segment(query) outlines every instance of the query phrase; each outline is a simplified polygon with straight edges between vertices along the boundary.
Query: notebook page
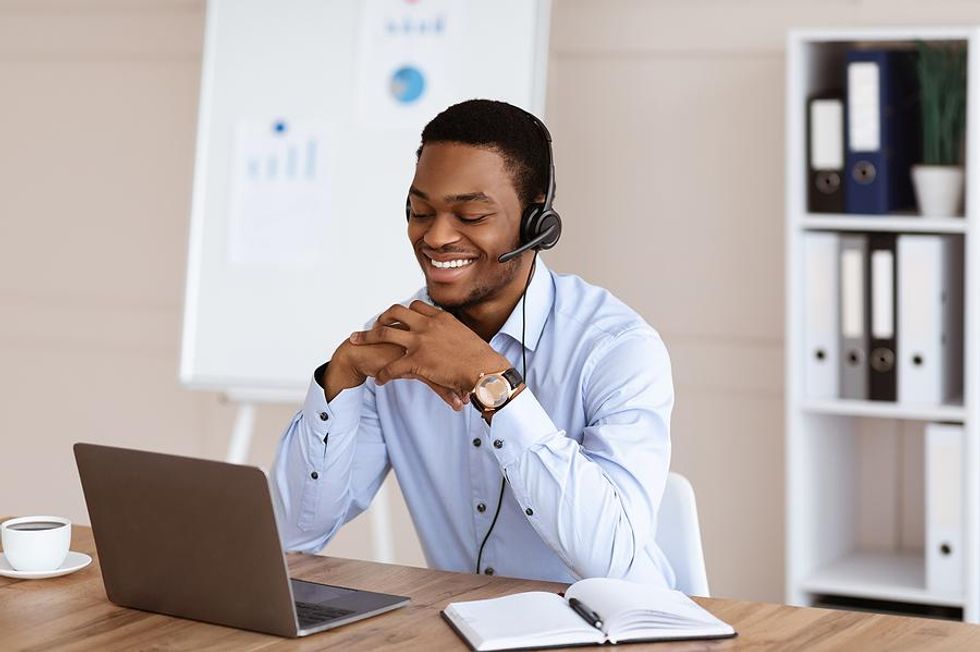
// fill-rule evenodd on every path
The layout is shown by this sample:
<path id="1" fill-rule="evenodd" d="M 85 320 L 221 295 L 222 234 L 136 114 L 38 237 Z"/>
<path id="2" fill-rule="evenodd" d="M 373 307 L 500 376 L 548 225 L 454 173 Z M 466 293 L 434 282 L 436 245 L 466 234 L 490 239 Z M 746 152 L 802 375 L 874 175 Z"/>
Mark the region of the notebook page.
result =
<path id="1" fill-rule="evenodd" d="M 733 631 L 731 627 L 705 610 L 681 592 L 623 580 L 602 578 L 591 578 L 575 583 L 566 593 L 566 598 L 575 597 L 600 615 L 610 639 L 623 640 L 622 635 L 629 632 L 631 636 L 640 631 L 650 637 L 662 635 L 666 637 L 686 632 L 692 635 L 703 634 L 726 634 Z"/>
<path id="2" fill-rule="evenodd" d="M 491 599 L 453 603 L 446 607 L 445 613 L 477 650 L 505 649 L 541 645 L 564 645 L 586 643 L 602 643 L 605 638 L 602 632 L 590 626 L 573 611 L 561 597 L 556 594 L 544 592 L 528 592 Z"/>

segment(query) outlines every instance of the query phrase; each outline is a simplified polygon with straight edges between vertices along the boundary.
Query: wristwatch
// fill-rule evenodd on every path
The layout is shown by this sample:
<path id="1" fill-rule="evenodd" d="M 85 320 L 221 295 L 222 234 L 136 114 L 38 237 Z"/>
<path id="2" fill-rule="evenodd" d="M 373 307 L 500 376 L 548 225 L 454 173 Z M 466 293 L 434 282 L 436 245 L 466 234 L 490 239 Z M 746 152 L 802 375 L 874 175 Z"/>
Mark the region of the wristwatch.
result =
<path id="1" fill-rule="evenodd" d="M 523 385 L 524 381 L 519 372 L 514 367 L 502 372 L 481 373 L 470 395 L 471 402 L 478 411 L 484 414 L 491 413 L 505 406 Z"/>

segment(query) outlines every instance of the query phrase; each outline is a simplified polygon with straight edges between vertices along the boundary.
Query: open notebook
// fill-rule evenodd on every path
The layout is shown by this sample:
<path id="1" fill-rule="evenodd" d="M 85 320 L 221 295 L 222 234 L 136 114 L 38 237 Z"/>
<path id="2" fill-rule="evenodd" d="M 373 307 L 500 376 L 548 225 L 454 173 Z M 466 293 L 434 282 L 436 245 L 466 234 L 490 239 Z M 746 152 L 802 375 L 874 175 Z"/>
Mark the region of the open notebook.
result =
<path id="1" fill-rule="evenodd" d="M 537 647 L 555 647 L 636 641 L 721 638 L 736 636 L 733 627 L 713 616 L 681 592 L 616 579 L 590 578 L 575 583 L 566 592 L 564 598 L 557 594 L 542 592 L 521 593 L 492 599 L 451 603 L 443 612 L 444 617 L 475 651 L 479 652 Z"/>

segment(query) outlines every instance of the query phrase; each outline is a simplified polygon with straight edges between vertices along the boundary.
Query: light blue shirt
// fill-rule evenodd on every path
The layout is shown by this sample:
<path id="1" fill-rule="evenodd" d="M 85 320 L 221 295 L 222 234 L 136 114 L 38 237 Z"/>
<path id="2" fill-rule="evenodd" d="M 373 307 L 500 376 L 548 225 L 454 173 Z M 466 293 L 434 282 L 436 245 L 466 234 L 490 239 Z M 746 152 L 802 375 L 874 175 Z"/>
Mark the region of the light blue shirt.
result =
<path id="1" fill-rule="evenodd" d="M 494 415 L 490 426 L 472 406 L 456 413 L 428 387 L 417 380 L 395 380 L 379 388 L 370 377 L 363 385 L 342 391 L 328 403 L 318 382 L 312 382 L 304 405 L 290 423 L 279 446 L 272 479 L 282 541 L 287 550 L 318 552 L 344 524 L 368 507 L 390 469 L 394 469 L 430 568 L 475 573 L 478 551 L 494 517 L 503 473 L 508 481 L 499 518 L 484 549 L 481 567 L 499 575 L 566 582 L 588 577 L 613 577 L 674 587 L 674 573 L 654 541 L 657 513 L 665 485 L 670 459 L 669 421 L 674 396 L 668 355 L 660 336 L 638 315 L 607 291 L 573 276 L 553 273 L 539 260 L 526 297 L 527 388 Z M 522 305 L 520 301 L 490 344 L 521 371 Z M 423 289 L 415 297 L 429 300 Z"/>

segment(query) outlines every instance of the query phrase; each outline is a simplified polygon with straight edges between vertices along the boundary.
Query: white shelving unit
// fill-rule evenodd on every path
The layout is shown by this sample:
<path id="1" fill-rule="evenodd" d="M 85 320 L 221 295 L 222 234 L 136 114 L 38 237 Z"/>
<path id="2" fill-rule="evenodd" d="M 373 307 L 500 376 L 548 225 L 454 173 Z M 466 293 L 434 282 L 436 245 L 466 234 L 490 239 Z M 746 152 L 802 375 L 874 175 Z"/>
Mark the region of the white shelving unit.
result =
<path id="1" fill-rule="evenodd" d="M 821 214 L 822 215 L 805 214 L 798 217 L 796 222 L 807 230 L 858 231 L 879 231 L 890 232 L 966 234 L 967 224 L 963 218 L 926 218 L 911 216 L 863 217 L 851 215 Z"/>
<path id="2" fill-rule="evenodd" d="M 980 381 L 980 196 L 980 27 L 961 27 L 792 31 L 787 41 L 786 128 L 786 268 L 787 280 L 786 327 L 786 449 L 787 460 L 786 598 L 792 604 L 811 605 L 826 596 L 931 606 L 961 608 L 965 622 L 980 623 Z M 959 405 L 913 406 L 877 401 L 807 399 L 804 393 L 804 280 L 803 237 L 813 231 L 957 234 L 965 240 L 964 317 L 964 395 Z M 807 213 L 806 138 L 808 97 L 842 85 L 845 52 L 854 45 L 906 46 L 918 41 L 955 42 L 967 47 L 968 74 L 965 217 L 959 218 L 924 218 L 913 215 L 869 216 Z M 961 596 L 931 593 L 926 584 L 921 475 L 915 480 L 917 464 L 921 474 L 922 430 L 928 422 L 956 422 L 964 425 L 965 589 Z"/>

